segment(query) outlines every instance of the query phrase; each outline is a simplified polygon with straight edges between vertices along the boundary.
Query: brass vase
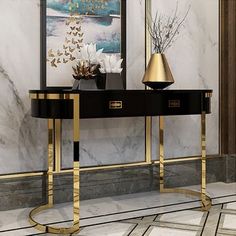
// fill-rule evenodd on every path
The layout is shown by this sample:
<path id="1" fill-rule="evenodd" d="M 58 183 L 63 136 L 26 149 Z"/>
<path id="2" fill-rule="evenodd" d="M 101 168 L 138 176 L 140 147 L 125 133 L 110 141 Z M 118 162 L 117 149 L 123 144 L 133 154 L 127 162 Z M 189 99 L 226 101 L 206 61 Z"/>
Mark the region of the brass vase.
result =
<path id="1" fill-rule="evenodd" d="M 152 55 L 142 81 L 145 85 L 154 89 L 163 89 L 168 86 L 174 83 L 174 81 L 170 68 L 166 59 L 165 55 L 160 53 L 159 53 L 152 54 Z"/>

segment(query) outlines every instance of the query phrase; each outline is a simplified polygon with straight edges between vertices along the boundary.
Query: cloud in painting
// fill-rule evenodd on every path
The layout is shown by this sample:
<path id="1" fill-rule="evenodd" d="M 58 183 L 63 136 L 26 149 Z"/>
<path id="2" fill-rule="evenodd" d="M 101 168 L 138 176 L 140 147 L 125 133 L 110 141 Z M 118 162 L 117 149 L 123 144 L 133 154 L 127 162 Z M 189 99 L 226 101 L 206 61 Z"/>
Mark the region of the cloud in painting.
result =
<path id="1" fill-rule="evenodd" d="M 74 3 L 78 3 L 79 8 L 78 9 L 78 13 L 83 15 L 83 14 L 107 16 L 110 15 L 120 15 L 120 0 L 109 0 L 99 1 L 99 0 L 92 2 L 86 2 L 82 0 L 75 0 L 71 1 Z M 47 0 L 47 7 L 57 11 L 61 13 L 69 13 L 69 7 L 71 0 Z M 101 8 L 92 7 L 95 5 L 100 5 L 104 6 L 100 9 Z M 94 10 L 89 10 L 92 9 Z"/>
<path id="2" fill-rule="evenodd" d="M 104 0 L 107 8 L 101 12 L 99 11 L 96 13 L 102 13 L 99 15 L 84 15 L 83 17 L 82 30 L 84 34 L 84 43 L 96 43 L 98 48 L 99 49 L 104 48 L 104 53 L 120 53 L 121 41 L 121 22 L 120 15 L 116 15 L 117 13 L 120 14 L 120 0 Z M 51 46 L 53 45 L 53 39 L 56 42 L 62 42 L 65 37 L 66 28 L 65 23 L 66 19 L 69 17 L 68 13 L 68 7 L 71 0 L 47 0 L 47 36 Z M 72 2 L 78 2 L 79 4 L 83 4 L 80 0 L 75 0 Z M 91 4 L 87 3 L 83 2 L 85 4 Z"/>

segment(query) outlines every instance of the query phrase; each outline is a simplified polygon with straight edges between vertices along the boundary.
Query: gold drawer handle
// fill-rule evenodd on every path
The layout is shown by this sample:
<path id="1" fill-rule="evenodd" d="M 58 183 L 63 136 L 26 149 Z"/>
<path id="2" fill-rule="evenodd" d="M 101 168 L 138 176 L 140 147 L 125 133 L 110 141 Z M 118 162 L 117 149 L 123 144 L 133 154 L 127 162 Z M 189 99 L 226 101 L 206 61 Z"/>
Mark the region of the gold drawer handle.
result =
<path id="1" fill-rule="evenodd" d="M 180 108 L 181 104 L 180 100 L 168 100 L 168 107 L 171 108 Z"/>
<path id="2" fill-rule="evenodd" d="M 109 109 L 122 109 L 122 101 L 109 101 Z"/>

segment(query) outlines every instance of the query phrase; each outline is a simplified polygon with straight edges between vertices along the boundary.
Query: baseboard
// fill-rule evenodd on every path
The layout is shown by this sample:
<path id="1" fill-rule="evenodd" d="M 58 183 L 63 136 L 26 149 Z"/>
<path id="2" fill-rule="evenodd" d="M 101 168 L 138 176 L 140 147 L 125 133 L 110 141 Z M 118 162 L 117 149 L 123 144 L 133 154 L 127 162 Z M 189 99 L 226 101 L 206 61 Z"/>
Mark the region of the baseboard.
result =
<path id="1" fill-rule="evenodd" d="M 126 168 L 94 172 L 85 172 L 81 173 L 80 183 L 80 199 L 82 200 L 110 196 L 157 190 L 159 187 L 159 173 L 158 166 L 146 166 L 144 167 Z M 35 206 L 46 203 L 47 187 L 47 181 L 46 174 L 42 176 L 38 176 L 16 179 L 5 179 L 0 181 L 0 210 L 7 210 Z M 165 166 L 165 187 L 176 187 L 194 185 L 199 184 L 201 180 L 201 164 L 199 160 L 195 160 L 193 161 L 189 161 L 177 163 L 172 163 Z M 236 181 L 235 174 L 236 159 L 235 156 L 225 156 L 207 159 L 207 183 L 220 182 L 232 182 Z M 59 203 L 72 201 L 72 174 L 62 174 L 54 176 L 54 189 L 55 203 Z"/>

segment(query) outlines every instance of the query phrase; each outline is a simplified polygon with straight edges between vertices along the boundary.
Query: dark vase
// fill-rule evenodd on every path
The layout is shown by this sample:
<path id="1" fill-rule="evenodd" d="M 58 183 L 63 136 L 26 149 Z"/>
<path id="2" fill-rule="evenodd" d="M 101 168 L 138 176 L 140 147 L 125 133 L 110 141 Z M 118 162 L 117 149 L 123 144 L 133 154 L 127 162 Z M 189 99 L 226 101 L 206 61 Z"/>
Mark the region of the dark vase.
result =
<path id="1" fill-rule="evenodd" d="M 82 79 L 80 79 L 76 78 L 73 85 L 72 90 L 97 90 L 101 89 L 102 90 L 106 89 L 111 90 L 122 90 L 124 89 L 123 82 L 121 75 L 118 73 L 108 73 L 104 74 L 99 74 L 96 76 L 89 79 L 80 78 Z"/>
<path id="2" fill-rule="evenodd" d="M 115 90 L 115 89 L 119 90 L 123 90 L 124 89 L 123 82 L 122 78 L 120 73 L 109 73 L 105 74 L 106 76 L 106 89 Z"/>

